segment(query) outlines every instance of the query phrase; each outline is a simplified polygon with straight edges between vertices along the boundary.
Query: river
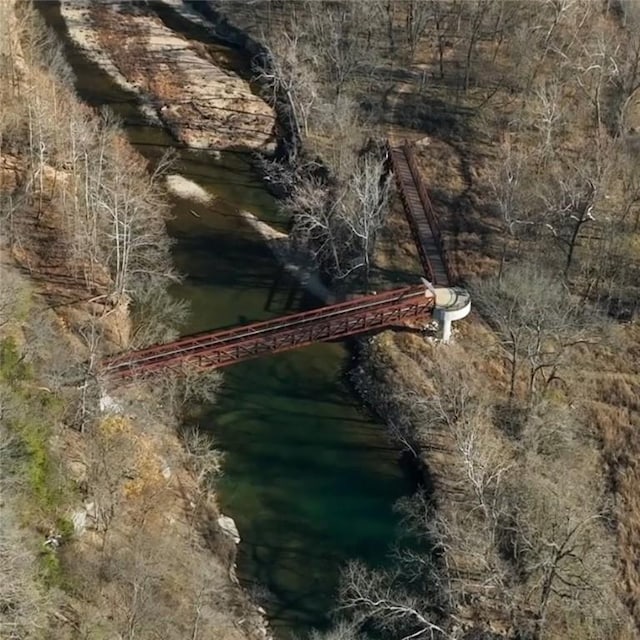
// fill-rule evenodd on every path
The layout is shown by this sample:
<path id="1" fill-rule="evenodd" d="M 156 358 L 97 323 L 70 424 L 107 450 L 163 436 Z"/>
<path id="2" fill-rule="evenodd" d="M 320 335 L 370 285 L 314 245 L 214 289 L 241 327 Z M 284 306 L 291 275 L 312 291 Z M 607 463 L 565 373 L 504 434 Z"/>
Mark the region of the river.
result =
<path id="1" fill-rule="evenodd" d="M 235 519 L 242 537 L 238 557 L 239 578 L 265 608 L 276 637 L 284 639 L 328 624 L 328 614 L 335 605 L 339 569 L 349 558 L 360 558 L 374 565 L 383 562 L 398 521 L 391 507 L 398 498 L 412 490 L 412 483 L 398 465 L 399 452 L 387 442 L 383 426 L 366 413 L 345 383 L 351 356 L 343 344 L 314 345 L 297 351 L 254 360 L 225 369 L 223 388 L 216 406 L 200 407 L 200 428 L 210 431 L 225 454 L 225 475 L 217 488 L 223 511 Z M 274 288 L 278 266 L 262 239 L 236 214 L 240 208 L 281 229 L 285 226 L 272 199 L 242 153 L 216 155 L 179 149 L 175 170 L 212 193 L 213 201 L 206 205 L 175 197 L 169 233 L 175 239 L 174 260 L 186 279 L 173 293 L 190 301 L 193 312 L 183 334 L 269 317 L 310 304 L 300 293 L 291 299 L 286 288 Z M 56 2 L 38 5 L 43 16 L 64 40 L 80 96 L 95 107 L 108 106 L 122 117 L 130 141 L 148 158 L 155 159 L 176 143 L 164 130 L 144 125 L 133 96 L 128 95 L 69 43 Z M 222 60 L 234 53 L 212 45 Z"/>

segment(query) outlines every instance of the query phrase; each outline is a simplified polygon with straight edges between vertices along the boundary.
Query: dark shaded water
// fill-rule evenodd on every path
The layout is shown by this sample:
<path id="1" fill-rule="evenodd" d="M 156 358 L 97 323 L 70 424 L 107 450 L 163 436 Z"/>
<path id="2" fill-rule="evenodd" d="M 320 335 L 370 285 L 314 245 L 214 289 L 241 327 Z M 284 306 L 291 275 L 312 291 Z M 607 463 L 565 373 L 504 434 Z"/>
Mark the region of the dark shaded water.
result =
<path id="1" fill-rule="evenodd" d="M 373 563 L 382 562 L 397 523 L 391 507 L 397 498 L 411 490 L 411 482 L 398 467 L 398 451 L 388 445 L 382 426 L 365 413 L 343 382 L 350 355 L 341 344 L 326 344 L 248 362 L 226 369 L 224 386 L 217 406 L 202 408 L 200 427 L 212 431 L 219 447 L 226 452 L 225 475 L 218 489 L 223 510 L 235 519 L 242 537 L 238 560 L 238 575 L 262 600 L 277 633 L 281 638 L 325 624 L 335 598 L 339 568 L 347 559 L 358 557 Z M 187 278 L 174 292 L 192 303 L 193 313 L 184 334 L 283 313 L 288 295 L 285 289 L 273 291 L 278 267 L 264 243 L 237 214 L 238 208 L 252 211 L 262 219 L 281 227 L 274 201 L 263 188 L 242 154 L 225 154 L 218 160 L 209 153 L 180 150 L 175 170 L 207 189 L 215 198 L 208 206 L 177 198 L 169 231 L 176 240 L 174 261 Z M 164 131 L 141 125 L 134 96 L 127 95 L 69 45 L 68 58 L 77 76 L 77 90 L 93 106 L 107 105 L 123 117 L 130 140 L 148 158 L 155 159 L 175 143 Z M 57 4 L 47 2 L 39 7 L 47 22 L 65 37 Z M 224 47 L 218 59 L 225 59 Z"/>

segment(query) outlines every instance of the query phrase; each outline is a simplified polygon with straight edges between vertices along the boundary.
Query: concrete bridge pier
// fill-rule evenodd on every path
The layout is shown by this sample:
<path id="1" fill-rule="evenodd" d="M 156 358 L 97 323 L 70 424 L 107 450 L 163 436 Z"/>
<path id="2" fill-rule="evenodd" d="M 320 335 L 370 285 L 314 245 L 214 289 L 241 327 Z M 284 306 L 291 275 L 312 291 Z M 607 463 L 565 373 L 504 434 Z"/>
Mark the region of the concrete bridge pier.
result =
<path id="1" fill-rule="evenodd" d="M 432 290 L 435 295 L 435 307 L 433 313 L 434 319 L 438 322 L 440 331 L 440 337 L 443 343 L 448 343 L 451 337 L 452 322 L 465 318 L 470 313 L 471 307 L 471 298 L 469 293 L 464 289 L 457 287 L 434 287 Z"/>

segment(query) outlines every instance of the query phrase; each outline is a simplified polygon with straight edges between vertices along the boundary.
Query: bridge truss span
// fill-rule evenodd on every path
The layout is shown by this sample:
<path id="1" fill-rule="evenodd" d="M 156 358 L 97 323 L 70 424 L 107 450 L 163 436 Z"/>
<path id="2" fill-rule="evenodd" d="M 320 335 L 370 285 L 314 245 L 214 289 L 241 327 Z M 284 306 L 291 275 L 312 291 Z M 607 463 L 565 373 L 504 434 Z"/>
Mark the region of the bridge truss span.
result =
<path id="1" fill-rule="evenodd" d="M 431 282 L 427 291 L 421 287 L 407 287 L 266 321 L 184 337 L 175 341 L 117 355 L 103 361 L 103 371 L 108 377 L 124 379 L 153 373 L 168 368 L 175 368 L 186 362 L 203 369 L 222 367 L 263 355 L 285 351 L 321 342 L 432 317 L 436 303 L 435 285 L 450 298 L 452 290 L 447 288 L 452 282 L 452 272 L 438 220 L 423 182 L 412 146 L 406 143 L 399 147 L 389 147 L 390 158 L 405 212 L 425 274 Z M 438 307 L 438 318 L 448 329 L 442 334 L 448 339 L 451 322 L 469 313 L 470 303 L 465 297 L 466 303 L 460 308 Z"/>
<path id="2" fill-rule="evenodd" d="M 317 342 L 327 341 L 386 327 L 405 324 L 412 320 L 424 320 L 430 318 L 435 304 L 434 296 L 421 287 L 407 287 L 282 317 L 232 328 L 189 336 L 169 343 L 156 345 L 109 358 L 103 361 L 104 372 L 108 377 L 124 379 L 152 373 L 188 362 L 202 369 L 218 368 L 271 353 L 276 353 L 301 347 Z"/>

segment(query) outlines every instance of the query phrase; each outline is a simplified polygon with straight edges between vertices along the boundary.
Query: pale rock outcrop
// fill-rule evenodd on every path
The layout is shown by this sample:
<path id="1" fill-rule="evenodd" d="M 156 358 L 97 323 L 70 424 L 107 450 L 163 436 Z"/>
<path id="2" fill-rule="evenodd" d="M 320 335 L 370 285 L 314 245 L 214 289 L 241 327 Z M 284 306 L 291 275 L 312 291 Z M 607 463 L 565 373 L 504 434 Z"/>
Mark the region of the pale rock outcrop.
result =
<path id="1" fill-rule="evenodd" d="M 237 526 L 234 520 L 230 516 L 224 515 L 220 515 L 217 520 L 218 525 L 223 533 L 229 537 L 233 540 L 235 544 L 239 544 L 241 540 Z"/>
<path id="2" fill-rule="evenodd" d="M 205 46 L 186 39 L 170 29 L 148 9 L 133 9 L 126 3 L 110 5 L 68 0 L 62 3 L 62 13 L 73 41 L 123 88 L 138 95 L 145 115 L 152 121 L 162 121 L 181 142 L 192 148 L 221 150 L 231 148 L 255 149 L 269 152 L 275 149 L 274 127 L 276 120 L 274 110 L 255 93 L 247 81 L 217 64 Z"/>

